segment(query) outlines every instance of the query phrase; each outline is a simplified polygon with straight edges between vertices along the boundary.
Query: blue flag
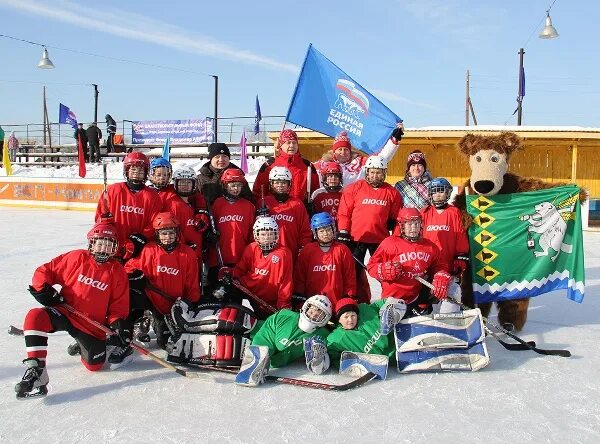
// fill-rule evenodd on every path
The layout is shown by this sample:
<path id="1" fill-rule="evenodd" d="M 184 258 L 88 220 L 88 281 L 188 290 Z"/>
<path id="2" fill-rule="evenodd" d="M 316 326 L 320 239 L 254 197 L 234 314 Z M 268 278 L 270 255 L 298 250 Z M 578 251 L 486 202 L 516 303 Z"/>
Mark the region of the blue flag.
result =
<path id="1" fill-rule="evenodd" d="M 353 146 L 368 154 L 378 152 L 389 138 L 392 130 L 401 119 L 387 107 L 310 44 L 307 53 L 286 118 L 288 121 L 333 137 L 342 131 L 346 131 Z"/>
<path id="2" fill-rule="evenodd" d="M 69 124 L 74 128 L 72 129 L 77 129 L 78 122 L 76 117 L 74 113 L 66 106 L 61 103 L 59 105 L 59 124 Z"/>
<path id="3" fill-rule="evenodd" d="M 170 159 L 170 139 L 168 136 L 164 143 L 162 157 L 166 159 L 168 162 Z"/>
<path id="4" fill-rule="evenodd" d="M 256 136 L 259 132 L 260 128 L 260 122 L 262 119 L 258 95 L 256 95 L 256 100 L 255 105 L 256 109 L 255 114 L 255 122 L 254 133 Z"/>

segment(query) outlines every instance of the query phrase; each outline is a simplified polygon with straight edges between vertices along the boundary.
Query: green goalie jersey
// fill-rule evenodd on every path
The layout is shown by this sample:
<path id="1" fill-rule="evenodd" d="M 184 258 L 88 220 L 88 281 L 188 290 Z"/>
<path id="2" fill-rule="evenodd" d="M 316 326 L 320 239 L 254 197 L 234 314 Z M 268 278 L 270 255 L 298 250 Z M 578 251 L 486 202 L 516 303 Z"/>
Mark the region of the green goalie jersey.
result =
<path id="1" fill-rule="evenodd" d="M 252 338 L 252 345 L 267 346 L 269 349 L 270 363 L 271 367 L 281 367 L 305 356 L 303 344 L 304 339 L 314 336 L 321 336 L 325 343 L 329 332 L 324 328 L 318 328 L 312 333 L 306 333 L 298 327 L 298 322 L 301 314 L 287 309 L 283 309 L 266 318 L 267 319 Z"/>
<path id="2" fill-rule="evenodd" d="M 355 352 L 387 355 L 389 357 L 394 355 L 394 341 L 389 339 L 389 335 L 382 335 L 380 332 L 379 309 L 382 303 L 378 301 L 372 304 L 359 303 L 359 309 L 357 327 L 352 330 L 347 330 L 338 325 L 334 331 L 330 333 L 327 339 L 327 346 L 330 357 L 332 363 L 338 363 L 340 356 L 343 351 L 350 351 Z"/>

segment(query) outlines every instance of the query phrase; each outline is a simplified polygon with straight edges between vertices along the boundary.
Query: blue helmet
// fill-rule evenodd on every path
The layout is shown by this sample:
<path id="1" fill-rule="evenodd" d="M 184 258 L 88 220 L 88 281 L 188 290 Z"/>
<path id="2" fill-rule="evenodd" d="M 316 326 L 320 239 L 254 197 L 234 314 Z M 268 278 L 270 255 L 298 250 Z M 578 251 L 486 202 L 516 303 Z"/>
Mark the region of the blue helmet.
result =
<path id="1" fill-rule="evenodd" d="M 156 168 L 162 167 L 166 167 L 167 168 L 172 169 L 171 163 L 166 159 L 163 157 L 158 157 L 153 159 L 152 159 L 150 163 L 150 171 L 151 171 Z"/>
<path id="2" fill-rule="evenodd" d="M 449 200 L 452 192 L 453 188 L 449 181 L 442 177 L 441 177 L 432 179 L 429 185 L 428 189 L 429 199 L 432 205 L 437 208 L 440 208 L 445 206 Z M 444 193 L 445 197 L 442 199 L 434 200 L 432 195 L 436 193 Z"/>
<path id="3" fill-rule="evenodd" d="M 315 239 L 319 244 L 326 245 L 332 244 L 330 240 L 324 244 L 320 240 L 317 235 L 317 229 L 331 226 L 333 231 L 333 235 L 335 236 L 336 228 L 335 222 L 330 214 L 326 212 L 321 212 L 313 215 L 310 222 L 312 232 Z"/>
<path id="4" fill-rule="evenodd" d="M 158 157 L 151 160 L 150 165 L 150 170 L 149 179 L 153 186 L 158 189 L 162 189 L 168 185 L 171 179 L 172 173 L 172 167 L 170 162 L 166 159 L 162 157 Z M 159 168 L 166 168 L 168 172 L 167 176 L 154 177 L 154 170 Z"/>

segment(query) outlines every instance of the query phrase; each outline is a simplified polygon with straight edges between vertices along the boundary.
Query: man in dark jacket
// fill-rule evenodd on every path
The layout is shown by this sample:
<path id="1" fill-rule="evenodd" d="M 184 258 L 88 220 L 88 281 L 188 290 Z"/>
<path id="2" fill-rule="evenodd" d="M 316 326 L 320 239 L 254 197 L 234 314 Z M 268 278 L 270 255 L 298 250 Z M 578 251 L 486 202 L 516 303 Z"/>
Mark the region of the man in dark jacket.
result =
<path id="1" fill-rule="evenodd" d="M 97 126 L 95 122 L 87 128 L 86 133 L 89 145 L 89 156 L 90 162 L 100 162 L 101 157 L 100 148 L 100 139 L 102 138 L 102 134 L 101 130 Z"/>
<path id="2" fill-rule="evenodd" d="M 114 138 L 116 131 L 116 122 L 110 114 L 106 114 L 105 118 L 107 127 L 107 144 L 106 142 L 107 149 L 107 153 L 115 152 L 114 143 Z"/>
<path id="3" fill-rule="evenodd" d="M 85 162 L 89 162 L 88 143 L 88 139 L 86 131 L 83 127 L 83 123 L 78 123 L 78 127 L 74 133 L 74 138 L 77 144 L 77 147 L 79 147 L 79 142 L 81 139 L 82 148 L 84 156 Z"/>
<path id="4" fill-rule="evenodd" d="M 224 171 L 230 168 L 240 168 L 230 161 L 230 152 L 228 147 L 223 143 L 212 143 L 208 148 L 208 155 L 209 161 L 204 164 L 200 169 L 197 178 L 198 188 L 210 206 L 216 198 L 222 195 L 222 186 L 220 182 L 221 177 Z M 255 199 L 247 183 L 243 187 L 240 197 L 244 198 L 254 203 Z"/>

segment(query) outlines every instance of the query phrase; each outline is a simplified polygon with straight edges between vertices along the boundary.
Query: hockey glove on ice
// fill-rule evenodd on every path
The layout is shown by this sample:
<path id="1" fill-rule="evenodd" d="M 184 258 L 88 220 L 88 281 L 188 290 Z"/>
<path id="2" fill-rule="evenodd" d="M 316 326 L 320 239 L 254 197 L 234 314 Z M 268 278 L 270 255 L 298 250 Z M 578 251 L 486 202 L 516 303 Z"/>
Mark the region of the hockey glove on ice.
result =
<path id="1" fill-rule="evenodd" d="M 42 289 L 38 291 L 33 288 L 35 287 L 29 286 L 29 291 L 34 298 L 41 304 L 45 306 L 53 306 L 64 302 L 63 298 L 59 292 L 54 288 L 47 283 L 45 283 Z"/>

